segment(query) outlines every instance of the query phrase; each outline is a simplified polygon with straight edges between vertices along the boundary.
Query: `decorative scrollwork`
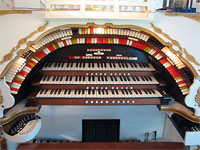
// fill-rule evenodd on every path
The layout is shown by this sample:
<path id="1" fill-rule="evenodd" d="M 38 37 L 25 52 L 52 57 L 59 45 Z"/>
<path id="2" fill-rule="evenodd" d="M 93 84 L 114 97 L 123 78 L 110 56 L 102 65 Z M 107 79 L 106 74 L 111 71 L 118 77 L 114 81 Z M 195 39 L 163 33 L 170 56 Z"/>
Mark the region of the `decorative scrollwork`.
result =
<path id="1" fill-rule="evenodd" d="M 17 46 L 12 48 L 12 50 L 2 58 L 4 59 L 0 61 L 0 65 L 10 60 L 11 60 L 12 56 L 13 58 L 14 53 L 18 51 L 21 46 L 21 45 L 25 44 L 28 40 L 29 39 L 35 35 L 37 33 L 41 32 L 45 30 L 48 24 L 48 22 L 45 23 L 45 24 L 39 27 L 38 27 L 36 31 L 34 31 L 24 38 L 20 39 L 18 42 Z"/>
<path id="2" fill-rule="evenodd" d="M 191 54 L 190 55 L 184 47 L 183 49 L 179 42 L 173 39 L 167 34 L 162 31 L 163 30 L 157 27 L 153 24 L 151 22 L 151 25 L 154 31 L 162 35 L 169 40 L 170 40 L 173 45 L 178 47 L 180 52 L 181 52 L 182 55 L 184 53 L 186 58 L 191 62 L 192 62 L 197 65 L 200 66 L 200 63 L 196 61 L 196 60 Z"/>

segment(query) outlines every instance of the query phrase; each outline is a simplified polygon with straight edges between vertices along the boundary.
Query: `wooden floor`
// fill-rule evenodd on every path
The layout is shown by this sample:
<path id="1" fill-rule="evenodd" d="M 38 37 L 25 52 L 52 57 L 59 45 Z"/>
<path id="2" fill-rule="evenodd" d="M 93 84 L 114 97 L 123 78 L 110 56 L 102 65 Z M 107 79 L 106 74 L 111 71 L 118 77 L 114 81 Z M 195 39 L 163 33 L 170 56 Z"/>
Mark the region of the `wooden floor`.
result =
<path id="1" fill-rule="evenodd" d="M 94 150 L 110 150 L 129 149 L 140 150 L 144 149 L 155 150 L 166 150 L 170 149 L 175 150 L 186 150 L 186 148 L 183 143 L 173 142 L 140 142 L 142 143 L 136 142 L 111 142 L 107 143 L 40 143 L 38 144 L 34 143 L 20 144 L 17 149 L 18 150 L 52 150 L 65 149 L 70 150 L 68 149 L 77 150 L 87 150 L 85 149 Z"/>

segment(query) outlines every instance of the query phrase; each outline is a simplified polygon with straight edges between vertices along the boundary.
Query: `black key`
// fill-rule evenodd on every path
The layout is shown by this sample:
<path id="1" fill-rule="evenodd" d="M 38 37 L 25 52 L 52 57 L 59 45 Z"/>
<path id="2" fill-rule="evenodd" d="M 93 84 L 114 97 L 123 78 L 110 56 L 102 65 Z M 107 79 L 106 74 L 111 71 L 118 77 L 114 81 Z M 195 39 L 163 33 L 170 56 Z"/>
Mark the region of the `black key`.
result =
<path id="1" fill-rule="evenodd" d="M 114 96 L 114 90 L 111 90 L 111 91 Z"/>
<path id="2" fill-rule="evenodd" d="M 152 93 L 152 91 L 150 90 L 148 90 L 151 95 Z"/>
<path id="3" fill-rule="evenodd" d="M 130 90 L 128 90 L 131 95 L 132 95 L 132 91 Z"/>
<path id="4" fill-rule="evenodd" d="M 126 68 L 124 63 L 121 63 L 123 68 Z"/>
<path id="5" fill-rule="evenodd" d="M 65 90 L 64 93 L 65 95 L 67 92 L 67 90 Z"/>
<path id="6" fill-rule="evenodd" d="M 45 63 L 44 67 L 48 67 L 49 63 Z"/>
<path id="7" fill-rule="evenodd" d="M 152 80 L 152 78 L 148 76 L 147 77 L 151 82 Z"/>
<path id="8" fill-rule="evenodd" d="M 126 77 L 129 82 L 130 80 L 130 78 L 128 76 Z"/>
<path id="9" fill-rule="evenodd" d="M 47 88 L 44 92 L 45 95 L 48 91 Z"/>
<path id="10" fill-rule="evenodd" d="M 62 63 L 61 65 L 62 69 L 64 67 L 64 63 Z"/>
<path id="11" fill-rule="evenodd" d="M 91 93 L 91 91 L 89 89 L 88 92 L 89 96 Z"/>
<path id="12" fill-rule="evenodd" d="M 78 63 L 76 63 L 76 67 L 78 67 Z"/>
<path id="13" fill-rule="evenodd" d="M 126 77 L 124 75 L 123 77 L 124 81 L 127 81 Z"/>
<path id="14" fill-rule="evenodd" d="M 92 94 L 94 95 L 95 94 L 95 90 L 92 90 Z"/>
<path id="15" fill-rule="evenodd" d="M 140 63 L 138 63 L 141 68 L 143 68 L 143 65 Z"/>
<path id="16" fill-rule="evenodd" d="M 155 94 L 155 91 L 152 89 L 150 89 L 153 94 Z"/>
<path id="17" fill-rule="evenodd" d="M 71 63 L 70 65 L 71 69 L 73 67 L 73 63 Z"/>
<path id="18" fill-rule="evenodd" d="M 102 75 L 101 78 L 103 82 L 104 80 L 103 76 Z"/>
<path id="19" fill-rule="evenodd" d="M 74 90 L 74 94 L 76 95 L 78 91 L 79 90 Z"/>
<path id="20" fill-rule="evenodd" d="M 85 63 L 83 63 L 83 68 L 85 68 Z"/>
<path id="21" fill-rule="evenodd" d="M 100 76 L 98 76 L 98 81 L 102 81 L 100 79 Z"/>
<path id="22" fill-rule="evenodd" d="M 41 95 L 44 91 L 44 90 L 45 89 L 40 90 L 39 94 L 40 93 Z"/>
<path id="23" fill-rule="evenodd" d="M 98 63 L 97 62 L 97 67 L 100 68 L 100 64 Z"/>
<path id="24" fill-rule="evenodd" d="M 62 75 L 60 78 L 60 81 L 62 81 L 63 77 Z"/>
<path id="25" fill-rule="evenodd" d="M 148 94 L 147 90 L 144 89 L 143 91 L 147 94 Z"/>
<path id="26" fill-rule="evenodd" d="M 42 80 L 43 81 L 45 81 L 47 77 L 48 76 L 44 76 Z"/>
<path id="27" fill-rule="evenodd" d="M 51 96 L 52 95 L 54 91 L 53 88 L 50 92 Z"/>
<path id="28" fill-rule="evenodd" d="M 55 63 L 54 66 L 55 68 L 57 65 L 57 63 Z"/>
<path id="29" fill-rule="evenodd" d="M 91 63 L 88 63 L 88 67 L 91 68 Z"/>
<path id="30" fill-rule="evenodd" d="M 144 68 L 148 68 L 146 64 L 147 63 L 143 63 Z"/>
<path id="31" fill-rule="evenodd" d="M 66 81 L 68 81 L 69 77 L 70 76 L 66 76 L 65 82 Z"/>
<path id="32" fill-rule="evenodd" d="M 113 77 L 111 75 L 110 77 L 111 81 L 114 81 Z"/>
<path id="33" fill-rule="evenodd" d="M 108 90 L 105 90 L 105 91 L 108 96 Z"/>
<path id="34" fill-rule="evenodd" d="M 45 81 L 49 81 L 51 77 L 52 76 L 48 76 L 47 80 Z"/>
<path id="35" fill-rule="evenodd" d="M 79 81 L 81 81 L 82 77 L 83 76 L 79 76 Z"/>
<path id="36" fill-rule="evenodd" d="M 133 81 L 136 81 L 135 77 L 133 75 L 132 77 Z"/>
<path id="37" fill-rule="evenodd" d="M 149 81 L 148 77 L 144 76 L 143 76 L 147 82 L 148 81 Z"/>
<path id="38" fill-rule="evenodd" d="M 57 76 L 56 79 L 56 81 L 59 81 L 59 76 Z"/>
<path id="39" fill-rule="evenodd" d="M 114 62 L 113 65 L 115 69 L 116 67 L 115 63 Z"/>
<path id="40" fill-rule="evenodd" d="M 55 90 L 54 92 L 54 96 L 56 94 L 58 90 Z"/>
<path id="41" fill-rule="evenodd" d="M 69 81 L 72 81 L 72 77 L 73 78 L 71 75 Z"/>
<path id="42" fill-rule="evenodd" d="M 133 63 L 134 67 L 137 68 L 137 64 Z"/>
<path id="43" fill-rule="evenodd" d="M 138 92 L 135 88 L 134 91 L 137 95 L 138 93 Z"/>
<path id="44" fill-rule="evenodd" d="M 118 90 L 115 89 L 116 94 L 118 95 L 119 94 Z"/>
<path id="45" fill-rule="evenodd" d="M 112 68 L 112 64 L 110 63 L 109 62 L 110 68 Z"/>
<path id="46" fill-rule="evenodd" d="M 78 90 L 78 94 L 80 95 L 81 91 L 82 90 Z"/>
<path id="47" fill-rule="evenodd" d="M 108 79 L 106 75 L 105 77 L 105 81 L 108 81 Z"/>
<path id="48" fill-rule="evenodd" d="M 127 95 L 129 94 L 127 90 L 124 90 Z"/>
<path id="49" fill-rule="evenodd" d="M 92 63 L 92 68 L 94 68 L 94 63 Z"/>
<path id="50" fill-rule="evenodd" d="M 132 63 L 131 62 L 130 65 L 133 69 L 134 67 Z"/>
<path id="51" fill-rule="evenodd" d="M 53 78 L 53 81 L 55 81 L 56 77 L 55 75 Z"/>
<path id="52" fill-rule="evenodd" d="M 68 92 L 68 94 L 71 94 L 71 89 L 69 89 Z"/>
<path id="53" fill-rule="evenodd" d="M 51 61 L 48 66 L 49 67 L 53 66 L 52 65 Z"/>
<path id="54" fill-rule="evenodd" d="M 102 94 L 105 95 L 104 89 L 103 91 L 102 89 Z"/>
<path id="55" fill-rule="evenodd" d="M 123 79 L 120 75 L 119 77 L 122 82 L 123 80 Z"/>
<path id="56" fill-rule="evenodd" d="M 91 80 L 91 76 L 90 75 L 88 79 L 89 79 L 90 82 Z"/>
<path id="57" fill-rule="evenodd" d="M 60 94 L 62 90 L 60 89 L 59 88 L 58 94 Z"/>
<path id="58" fill-rule="evenodd" d="M 83 81 L 85 81 L 85 76 L 83 76 Z"/>
<path id="59" fill-rule="evenodd" d="M 124 95 L 125 94 L 124 90 L 121 90 L 122 94 Z"/>
<path id="60" fill-rule="evenodd" d="M 122 63 L 118 63 L 120 69 L 122 67 L 121 64 Z"/>
<path id="61" fill-rule="evenodd" d="M 85 90 L 82 90 L 82 94 L 86 93 L 85 92 Z"/>
<path id="62" fill-rule="evenodd" d="M 103 63 L 105 68 L 107 68 L 106 63 Z"/>
<path id="63" fill-rule="evenodd" d="M 78 76 L 76 76 L 75 79 L 75 81 L 78 81 Z"/>
<path id="64" fill-rule="evenodd" d="M 93 76 L 92 75 L 92 80 L 95 81 L 95 77 Z"/>
<path id="65" fill-rule="evenodd" d="M 135 76 L 136 80 L 139 81 L 140 81 L 139 77 Z"/>
<path id="66" fill-rule="evenodd" d="M 100 63 L 101 67 L 102 69 L 103 67 L 103 63 Z"/>
<path id="67" fill-rule="evenodd" d="M 69 67 L 71 63 L 70 62 L 66 64 L 68 65 L 66 67 L 68 68 Z"/>
<path id="68" fill-rule="evenodd" d="M 117 77 L 115 75 L 114 77 L 115 81 L 117 81 Z"/>
<path id="69" fill-rule="evenodd" d="M 128 64 L 126 63 L 124 63 L 126 68 L 128 68 Z"/>
<path id="70" fill-rule="evenodd" d="M 141 76 L 142 80 L 144 81 L 146 80 L 142 77 L 144 76 Z"/>
<path id="71" fill-rule="evenodd" d="M 141 94 L 142 94 L 142 91 L 140 90 L 137 91 Z"/>
<path id="72" fill-rule="evenodd" d="M 101 93 L 99 89 L 98 92 L 99 96 Z"/>

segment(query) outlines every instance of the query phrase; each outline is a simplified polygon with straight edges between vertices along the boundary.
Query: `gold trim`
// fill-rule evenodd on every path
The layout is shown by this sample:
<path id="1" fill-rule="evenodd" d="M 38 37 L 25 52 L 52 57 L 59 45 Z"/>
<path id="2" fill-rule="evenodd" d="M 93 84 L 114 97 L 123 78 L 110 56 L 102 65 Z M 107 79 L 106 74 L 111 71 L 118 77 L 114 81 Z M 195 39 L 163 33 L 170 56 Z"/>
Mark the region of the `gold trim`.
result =
<path id="1" fill-rule="evenodd" d="M 0 16 L 12 14 L 28 14 L 33 12 L 29 10 L 28 10 L 0 10 Z"/>
<path id="2" fill-rule="evenodd" d="M 174 17 L 178 16 L 185 17 L 191 19 L 200 23 L 200 14 L 195 14 L 181 13 L 165 13 L 165 16 L 170 16 Z"/>
<path id="3" fill-rule="evenodd" d="M 26 37 L 19 40 L 17 46 L 12 48 L 12 50 L 2 58 L 4 59 L 0 61 L 0 65 L 8 61 L 13 57 L 14 53 L 18 51 L 21 46 L 21 45 L 25 44 L 28 40 L 29 39 L 35 35 L 36 34 L 45 30 L 48 24 L 48 22 L 45 22 L 45 24 L 37 28 L 38 29 L 32 32 L 27 36 Z M 11 64 L 10 62 L 3 71 L 0 76 L 0 79 L 4 77 L 2 76 L 5 76 L 11 65 Z M 15 61 L 12 61 L 13 64 Z M 22 55 L 20 54 L 18 53 L 18 55 Z M 16 58 L 13 60 L 17 60 Z"/>
<path id="4" fill-rule="evenodd" d="M 4 125 L 10 122 L 20 116 L 26 114 L 34 113 L 38 113 L 39 112 L 39 108 L 37 107 L 27 107 L 29 108 L 25 108 L 16 112 L 15 112 L 8 116 L 3 116 L 5 117 L 0 118 L 0 125 Z"/>
<path id="5" fill-rule="evenodd" d="M 192 55 L 187 52 L 185 48 L 182 48 L 179 42 L 173 39 L 167 34 L 162 31 L 163 30 L 157 27 L 153 24 L 151 22 L 151 25 L 154 31 L 162 35 L 166 38 L 170 40 L 172 43 L 174 45 L 178 47 L 180 51 L 177 51 L 172 48 L 172 46 L 169 47 L 171 51 L 175 53 L 180 56 L 178 57 L 189 67 L 192 72 L 194 76 L 195 77 L 199 76 L 198 75 L 197 71 L 194 68 L 186 59 L 185 60 L 183 56 L 182 58 L 182 54 L 184 53 L 186 58 L 191 62 L 199 66 L 200 66 L 200 65 Z"/>
<path id="6" fill-rule="evenodd" d="M 185 48 L 183 48 L 186 58 L 192 62 L 196 65 L 200 66 L 200 62 L 199 64 L 194 57 L 190 54 L 189 54 Z"/>
<path id="7" fill-rule="evenodd" d="M 200 108 L 200 87 L 197 92 L 197 95 L 195 96 L 195 100 L 198 104 Z"/>
<path id="8" fill-rule="evenodd" d="M 4 103 L 3 102 L 3 97 L 1 93 L 1 89 L 0 92 L 0 104 Z"/>
<path id="9" fill-rule="evenodd" d="M 200 123 L 200 117 L 198 116 L 193 115 L 195 114 L 190 113 L 190 111 L 186 108 L 182 109 L 175 104 L 171 104 L 173 105 L 161 106 L 161 107 L 160 111 L 163 112 L 172 112 L 177 114 L 183 117 L 192 122 L 196 123 Z M 179 105 L 181 105 L 180 103 Z"/>
<path id="10" fill-rule="evenodd" d="M 181 53 L 182 56 L 183 50 L 179 42 L 173 39 L 167 34 L 162 31 L 163 30 L 157 27 L 152 23 L 151 22 L 151 27 L 152 27 L 154 31 L 162 35 L 166 38 L 170 40 L 172 43 L 174 45 L 178 47 Z M 173 50 L 176 52 L 178 51 Z"/>

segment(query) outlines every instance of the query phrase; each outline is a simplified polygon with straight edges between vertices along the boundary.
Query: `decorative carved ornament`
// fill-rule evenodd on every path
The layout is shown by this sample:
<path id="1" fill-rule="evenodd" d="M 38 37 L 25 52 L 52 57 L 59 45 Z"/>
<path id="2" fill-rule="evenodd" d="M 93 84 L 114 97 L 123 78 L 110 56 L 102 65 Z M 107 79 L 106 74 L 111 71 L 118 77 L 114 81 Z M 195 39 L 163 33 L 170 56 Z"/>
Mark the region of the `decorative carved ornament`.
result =
<path id="1" fill-rule="evenodd" d="M 19 54 L 23 51 L 19 51 L 18 50 L 20 50 L 18 49 L 22 46 L 21 45 L 25 44 L 28 40 L 29 39 L 35 35 L 36 34 L 45 30 L 48 24 L 48 22 L 45 23 L 45 24 L 37 28 L 38 29 L 34 31 L 27 36 L 19 40 L 17 46 L 13 47 L 11 51 L 2 58 L 4 59 L 0 61 L 0 65 L 10 60 L 11 60 L 11 59 L 13 56 L 15 52 L 18 52 L 17 51 L 19 52 L 18 53 Z"/>
<path id="2" fill-rule="evenodd" d="M 167 34 L 162 31 L 163 30 L 157 27 L 153 24 L 151 22 L 151 25 L 154 31 L 162 35 L 169 40 L 170 40 L 173 45 L 178 47 L 182 55 L 184 53 L 186 58 L 191 62 L 192 62 L 196 65 L 200 66 L 200 63 L 196 61 L 196 59 L 190 54 L 188 52 L 184 47 L 183 49 L 179 42 L 173 39 Z"/>

